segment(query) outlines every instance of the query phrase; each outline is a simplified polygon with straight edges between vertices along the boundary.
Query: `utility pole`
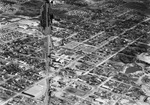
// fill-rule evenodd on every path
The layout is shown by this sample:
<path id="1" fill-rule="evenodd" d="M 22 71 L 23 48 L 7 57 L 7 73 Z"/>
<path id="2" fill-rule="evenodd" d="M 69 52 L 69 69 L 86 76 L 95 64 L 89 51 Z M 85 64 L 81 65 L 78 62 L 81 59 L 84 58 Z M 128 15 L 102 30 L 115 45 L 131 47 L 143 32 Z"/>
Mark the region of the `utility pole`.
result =
<path id="1" fill-rule="evenodd" d="M 45 43 L 44 48 L 45 46 L 45 53 L 44 51 L 45 55 L 46 69 L 47 80 L 46 78 L 46 86 L 47 84 L 46 89 L 44 103 L 44 105 L 50 105 L 51 91 L 51 86 L 49 85 L 51 85 L 50 81 L 51 83 L 51 78 L 49 77 L 51 65 L 52 65 L 52 61 L 51 56 L 53 48 L 54 47 L 53 44 L 51 36 L 52 32 L 52 22 L 53 16 L 52 9 L 51 5 L 52 7 L 52 1 L 48 0 L 44 0 L 44 4 L 42 5 L 41 12 L 41 17 L 40 22 L 42 29 L 44 35 L 46 35 L 46 41 L 43 43 Z"/>

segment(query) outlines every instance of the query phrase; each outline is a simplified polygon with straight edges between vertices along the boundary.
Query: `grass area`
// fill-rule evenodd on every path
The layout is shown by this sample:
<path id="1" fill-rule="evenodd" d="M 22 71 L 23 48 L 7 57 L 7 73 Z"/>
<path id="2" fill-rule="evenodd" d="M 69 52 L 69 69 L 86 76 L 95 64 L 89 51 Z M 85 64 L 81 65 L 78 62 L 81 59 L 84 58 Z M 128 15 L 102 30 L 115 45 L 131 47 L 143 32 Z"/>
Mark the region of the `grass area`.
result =
<path id="1" fill-rule="evenodd" d="M 0 14 L 2 14 L 4 12 L 0 10 Z"/>
<path id="2" fill-rule="evenodd" d="M 83 0 L 62 0 L 67 4 L 76 5 L 76 6 L 85 7 L 89 5 Z"/>
<path id="3" fill-rule="evenodd" d="M 39 15 L 40 13 L 40 9 L 43 3 L 43 2 L 35 0 L 31 0 L 31 1 L 21 4 L 19 10 L 15 15 L 21 15 L 33 17 Z"/>
<path id="4" fill-rule="evenodd" d="M 32 17 L 36 17 L 36 16 L 40 15 L 40 9 L 43 3 L 42 1 L 38 0 L 31 0 L 31 1 L 24 3 L 20 5 L 19 6 L 19 10 L 14 14 L 16 15 L 20 15 Z M 61 5 L 57 4 L 59 5 L 57 6 L 58 5 L 54 6 L 53 10 L 54 16 L 55 18 L 64 19 L 77 18 L 74 16 L 67 16 L 65 13 L 69 11 L 70 10 L 78 9 L 79 7 L 75 5 L 74 6 L 65 4 Z M 68 9 L 69 6 L 69 10 L 67 9 L 64 9 L 62 8 L 66 8 L 66 5 Z"/>
<path id="5" fill-rule="evenodd" d="M 0 0 L 2 2 L 8 5 L 8 4 L 10 5 L 17 4 L 15 2 L 8 0 Z"/>

